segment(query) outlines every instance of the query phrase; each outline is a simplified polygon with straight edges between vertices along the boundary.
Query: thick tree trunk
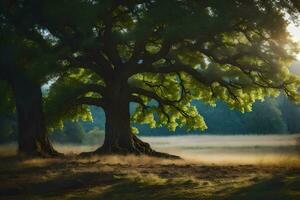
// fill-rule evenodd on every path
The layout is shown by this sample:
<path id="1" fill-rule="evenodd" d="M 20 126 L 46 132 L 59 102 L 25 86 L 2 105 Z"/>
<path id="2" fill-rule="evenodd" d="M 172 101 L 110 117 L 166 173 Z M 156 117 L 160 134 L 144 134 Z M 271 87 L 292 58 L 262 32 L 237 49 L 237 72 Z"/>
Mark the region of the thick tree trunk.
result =
<path id="1" fill-rule="evenodd" d="M 54 150 L 48 138 L 44 115 L 43 111 L 42 98 L 42 94 L 40 86 L 31 82 L 27 79 L 23 78 L 17 80 L 12 83 L 16 104 L 18 124 L 18 151 L 20 155 L 33 156 L 56 156 L 60 154 Z"/>
<path id="2" fill-rule="evenodd" d="M 99 149 L 100 151 L 116 153 L 141 153 L 150 154 L 154 151 L 150 147 L 150 145 L 141 141 L 131 132 L 130 121 L 129 104 L 128 100 L 120 98 L 121 99 L 115 99 L 111 101 L 111 105 L 105 110 L 106 121 L 105 126 L 105 138 L 103 146 Z"/>
<path id="3" fill-rule="evenodd" d="M 130 119 L 129 102 L 128 96 L 125 87 L 125 91 L 121 90 L 111 90 L 112 95 L 107 103 L 108 105 L 104 109 L 106 118 L 105 129 L 105 139 L 103 145 L 94 152 L 90 153 L 83 153 L 80 155 L 85 156 L 99 154 L 134 154 L 139 155 L 143 154 L 151 156 L 161 157 L 174 159 L 178 159 L 180 157 L 171 155 L 164 153 L 157 152 L 152 149 L 149 144 L 142 141 L 131 131 Z M 115 95 L 113 95 L 115 91 Z"/>

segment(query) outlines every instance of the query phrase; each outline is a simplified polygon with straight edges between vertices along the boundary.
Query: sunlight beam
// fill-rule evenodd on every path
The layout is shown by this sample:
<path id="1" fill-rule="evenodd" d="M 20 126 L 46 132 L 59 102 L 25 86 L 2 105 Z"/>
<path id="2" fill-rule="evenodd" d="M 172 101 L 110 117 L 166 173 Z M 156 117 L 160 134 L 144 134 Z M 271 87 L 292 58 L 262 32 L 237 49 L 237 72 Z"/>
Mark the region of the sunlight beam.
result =
<path id="1" fill-rule="evenodd" d="M 295 42 L 299 43 L 300 46 L 300 26 L 295 25 L 297 24 L 292 23 L 291 22 L 287 28 L 288 32 L 291 34 L 292 38 Z M 300 52 L 297 56 L 297 60 L 299 60 L 300 62 Z"/>

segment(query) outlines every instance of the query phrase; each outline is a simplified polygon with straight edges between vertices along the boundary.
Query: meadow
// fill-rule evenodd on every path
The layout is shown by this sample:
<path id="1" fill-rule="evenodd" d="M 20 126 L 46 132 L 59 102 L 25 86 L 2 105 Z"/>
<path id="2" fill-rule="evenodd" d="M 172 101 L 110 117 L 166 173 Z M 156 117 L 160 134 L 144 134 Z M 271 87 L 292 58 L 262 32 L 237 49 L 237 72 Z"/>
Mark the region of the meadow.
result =
<path id="1" fill-rule="evenodd" d="M 295 200 L 300 199 L 300 167 L 299 146 L 297 139 L 300 135 L 234 136 L 211 136 L 204 135 L 200 136 L 145 137 L 142 139 L 152 144 L 155 149 L 181 156 L 183 160 L 169 160 L 143 156 L 107 156 L 87 158 L 77 158 L 76 153 L 92 150 L 97 146 L 86 146 L 62 145 L 56 144 L 57 149 L 67 154 L 66 158 L 52 159 L 21 159 L 14 156 L 16 149 L 15 144 L 3 145 L 0 148 L 1 161 L 0 166 L 0 199 L 6 200 L 13 199 L 117 199 L 174 199 L 241 200 L 262 200 L 266 199 L 279 200 Z"/>

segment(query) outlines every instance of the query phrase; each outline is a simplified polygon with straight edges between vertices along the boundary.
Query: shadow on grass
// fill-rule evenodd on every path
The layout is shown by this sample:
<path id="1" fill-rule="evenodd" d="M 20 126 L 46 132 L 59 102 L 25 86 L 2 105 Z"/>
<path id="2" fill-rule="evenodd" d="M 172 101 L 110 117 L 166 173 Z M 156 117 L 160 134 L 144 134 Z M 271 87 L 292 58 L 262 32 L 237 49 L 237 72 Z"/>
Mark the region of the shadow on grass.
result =
<path id="1" fill-rule="evenodd" d="M 233 193 L 224 199 L 225 200 L 279 200 L 300 200 L 300 172 L 298 171 L 288 173 L 286 176 L 275 176 L 270 179 L 260 182 L 245 188 L 241 188 L 241 189 Z"/>
<path id="2" fill-rule="evenodd" d="M 270 178 L 270 176 L 260 177 L 261 172 L 257 172 L 254 179 L 249 175 L 247 179 L 243 179 L 245 173 L 253 174 L 256 170 L 262 170 L 260 166 L 253 167 L 249 166 L 207 166 L 195 165 L 183 166 L 171 164 L 169 165 L 155 165 L 159 170 L 150 170 L 150 165 L 146 170 L 136 168 L 129 170 L 130 165 L 96 163 L 93 161 L 83 163 L 75 160 L 41 161 L 37 160 L 29 161 L 25 167 L 17 158 L 8 157 L 1 159 L 0 167 L 0 199 L 43 199 L 52 200 L 56 199 L 89 200 L 138 200 L 230 200 L 300 200 L 300 169 L 296 168 L 279 172 L 274 170 L 275 175 Z M 112 169 L 105 171 L 104 168 L 111 166 Z"/>
<path id="3" fill-rule="evenodd" d="M 85 172 L 83 173 L 73 174 L 71 175 L 59 176 L 53 179 L 45 181 L 41 181 L 24 185 L 17 187 L 9 187 L 1 186 L 0 193 L 0 197 L 18 197 L 16 196 L 22 197 L 37 196 L 41 197 L 46 196 L 57 196 L 61 195 L 78 190 L 86 189 L 96 185 L 98 186 L 105 185 L 109 185 L 114 183 L 115 181 L 112 174 L 108 173 Z"/>
<path id="4" fill-rule="evenodd" d="M 230 186 L 224 190 L 218 190 L 217 185 L 212 185 L 200 184 L 189 179 L 184 179 L 175 181 L 171 179 L 159 183 L 143 182 L 137 178 L 138 179 L 127 180 L 120 183 L 116 184 L 101 194 L 77 199 L 105 200 L 103 199 L 118 200 L 121 198 L 123 200 L 138 200 L 142 199 L 161 200 L 300 200 L 300 176 L 299 172 L 293 172 L 289 175 L 285 176 L 275 176 L 271 178 L 262 180 L 249 186 L 230 188 Z"/>
<path id="5" fill-rule="evenodd" d="M 118 199 L 127 200 L 142 200 L 140 199 L 149 200 L 185 200 L 183 199 L 196 200 L 202 199 L 205 197 L 201 193 L 201 186 L 197 183 L 192 180 L 187 179 L 177 180 L 159 180 L 159 177 L 157 177 L 158 180 L 150 180 L 143 182 L 138 178 L 130 180 L 125 180 L 112 186 L 101 194 L 92 195 L 85 198 L 79 198 L 77 199 L 92 200 L 120 200 Z"/>

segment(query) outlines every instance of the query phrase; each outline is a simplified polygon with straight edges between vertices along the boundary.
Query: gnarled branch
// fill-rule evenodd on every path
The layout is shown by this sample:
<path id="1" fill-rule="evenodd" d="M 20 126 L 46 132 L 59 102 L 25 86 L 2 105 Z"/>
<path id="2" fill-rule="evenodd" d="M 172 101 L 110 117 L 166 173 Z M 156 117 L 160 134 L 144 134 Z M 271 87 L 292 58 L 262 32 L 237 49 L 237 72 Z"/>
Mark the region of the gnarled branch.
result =
<path id="1" fill-rule="evenodd" d="M 79 97 L 81 98 L 74 99 L 72 102 L 72 106 L 86 105 L 92 105 L 104 108 L 105 106 L 105 101 L 104 103 L 103 99 L 99 98 L 87 97 Z"/>

